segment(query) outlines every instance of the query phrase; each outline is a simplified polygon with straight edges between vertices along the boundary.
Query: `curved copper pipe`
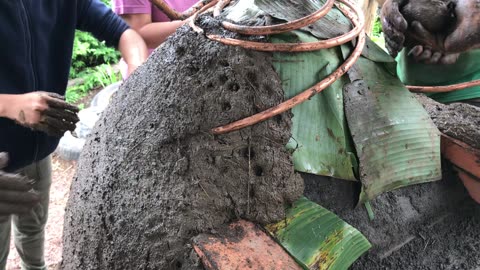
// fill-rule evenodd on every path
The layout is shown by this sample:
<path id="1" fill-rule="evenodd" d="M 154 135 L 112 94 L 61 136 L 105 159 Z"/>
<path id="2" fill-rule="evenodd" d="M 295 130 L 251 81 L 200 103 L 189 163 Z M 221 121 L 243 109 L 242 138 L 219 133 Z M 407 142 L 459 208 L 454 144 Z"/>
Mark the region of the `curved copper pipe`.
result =
<path id="1" fill-rule="evenodd" d="M 202 28 L 196 25 L 195 22 L 200 14 L 206 10 L 207 10 L 215 5 L 220 1 L 218 0 L 214 0 L 205 5 L 199 10 L 192 15 L 189 19 L 189 25 L 192 29 L 193 30 L 198 33 L 202 33 L 204 32 Z"/>
<path id="2" fill-rule="evenodd" d="M 441 93 L 450 92 L 458 90 L 462 90 L 467 88 L 476 86 L 480 86 L 480 80 L 476 80 L 468 82 L 467 82 L 450 85 L 444 86 L 415 86 L 407 85 L 406 88 L 413 92 L 430 93 Z"/>
<path id="3" fill-rule="evenodd" d="M 344 44 L 352 40 L 359 35 L 363 28 L 363 25 L 355 24 L 354 28 L 349 32 L 337 37 L 325 40 L 315 42 L 299 43 L 269 43 L 248 41 L 222 37 L 218 35 L 208 35 L 207 37 L 212 40 L 223 43 L 223 44 L 233 46 L 240 46 L 247 49 L 268 52 L 301 52 L 312 51 L 329 48 Z M 356 5 L 344 0 L 339 0 L 356 12 L 354 13 L 359 14 L 362 12 Z M 351 20 L 350 16 L 346 14 Z"/>
<path id="4" fill-rule="evenodd" d="M 292 98 L 283 102 L 276 106 L 254 115 L 211 130 L 212 134 L 222 134 L 237 130 L 259 123 L 291 109 L 309 99 L 316 94 L 322 91 L 333 83 L 347 72 L 354 64 L 360 56 L 364 48 L 366 37 L 365 31 L 363 28 L 365 21 L 362 12 L 357 9 L 354 9 L 358 17 L 358 22 L 353 20 L 354 24 L 360 25 L 362 29 L 360 33 L 356 47 L 347 60 L 330 75 L 317 84 Z M 348 17 L 352 16 L 349 10 L 342 10 Z"/>
<path id="5" fill-rule="evenodd" d="M 335 1 L 333 0 L 328 0 L 318 11 L 300 19 L 280 24 L 268 26 L 253 26 L 241 25 L 228 22 L 224 21 L 222 24 L 224 28 L 230 31 L 246 35 L 265 35 L 276 34 L 280 33 L 287 32 L 305 27 L 314 23 L 326 15 L 332 8 Z"/>
<path id="6" fill-rule="evenodd" d="M 169 19 L 174 20 L 181 20 L 183 15 L 172 8 L 163 0 L 149 0 L 149 1 L 162 11 Z"/>
<path id="7" fill-rule="evenodd" d="M 170 7 L 165 1 L 166 0 L 149 0 L 149 1 L 162 11 L 169 19 L 174 20 L 184 20 L 190 17 L 200 10 L 203 7 L 207 4 L 213 0 L 201 0 L 185 11 L 181 13 Z"/>
<path id="8" fill-rule="evenodd" d="M 228 5 L 231 1 L 232 0 L 220 0 L 215 7 L 215 8 L 213 12 L 213 17 L 218 17 L 223 9 L 224 9 L 224 7 Z"/>

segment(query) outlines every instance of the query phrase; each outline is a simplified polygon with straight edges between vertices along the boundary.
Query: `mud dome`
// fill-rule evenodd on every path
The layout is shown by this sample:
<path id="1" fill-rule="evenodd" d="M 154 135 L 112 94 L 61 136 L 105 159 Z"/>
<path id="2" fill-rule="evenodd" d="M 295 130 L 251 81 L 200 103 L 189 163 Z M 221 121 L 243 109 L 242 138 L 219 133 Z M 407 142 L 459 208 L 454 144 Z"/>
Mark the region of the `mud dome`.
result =
<path id="1" fill-rule="evenodd" d="M 290 136 L 291 115 L 284 114 L 259 125 L 226 135 L 213 136 L 208 132 L 212 128 L 248 116 L 283 101 L 283 93 L 279 79 L 271 64 L 269 55 L 222 45 L 209 41 L 184 26 L 148 59 L 122 87 L 98 123 L 84 150 L 72 188 L 67 208 L 64 236 L 63 269 L 195 269 L 199 266 L 191 252 L 190 239 L 201 232 L 213 232 L 220 225 L 241 217 L 263 224 L 284 218 L 284 207 L 303 194 L 303 180 L 294 171 L 290 156 L 284 147 Z"/>

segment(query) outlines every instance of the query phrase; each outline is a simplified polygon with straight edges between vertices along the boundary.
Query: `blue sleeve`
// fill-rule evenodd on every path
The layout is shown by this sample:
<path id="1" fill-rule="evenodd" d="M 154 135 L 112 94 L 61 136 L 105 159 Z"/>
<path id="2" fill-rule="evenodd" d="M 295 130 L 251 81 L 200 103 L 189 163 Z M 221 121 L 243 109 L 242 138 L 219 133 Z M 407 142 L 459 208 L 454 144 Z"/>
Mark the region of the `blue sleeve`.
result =
<path id="1" fill-rule="evenodd" d="M 77 5 L 77 29 L 80 30 L 90 32 L 98 39 L 106 42 L 107 45 L 117 47 L 121 36 L 129 27 L 125 22 L 108 7 L 99 0 L 78 0 Z"/>

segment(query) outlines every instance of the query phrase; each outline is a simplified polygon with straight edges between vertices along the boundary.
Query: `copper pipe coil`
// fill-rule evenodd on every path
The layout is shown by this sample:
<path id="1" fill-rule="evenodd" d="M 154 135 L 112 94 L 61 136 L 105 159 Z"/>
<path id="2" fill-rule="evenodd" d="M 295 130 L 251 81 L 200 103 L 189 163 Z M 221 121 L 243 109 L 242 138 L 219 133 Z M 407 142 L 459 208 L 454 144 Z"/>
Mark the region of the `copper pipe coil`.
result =
<path id="1" fill-rule="evenodd" d="M 335 0 L 327 0 L 327 2 L 316 12 L 302 18 L 292 21 L 285 23 L 268 26 L 250 26 L 235 24 L 227 21 L 222 22 L 222 26 L 227 30 L 241 34 L 248 35 L 265 35 L 276 34 L 280 33 L 287 32 L 305 27 L 314 23 L 326 15 L 332 8 Z"/>
<path id="2" fill-rule="evenodd" d="M 165 2 L 165 0 L 148 0 L 164 13 L 169 19 L 174 20 L 184 20 L 190 17 L 211 1 L 212 0 L 201 0 L 185 11 L 181 13 L 170 7 L 168 3 Z"/>
<path id="3" fill-rule="evenodd" d="M 480 86 L 480 80 L 475 80 L 473 81 L 467 82 L 450 85 L 444 86 L 415 86 L 407 85 L 406 88 L 413 92 L 430 93 L 443 93 L 450 92 L 476 86 Z"/>
<path id="4" fill-rule="evenodd" d="M 213 0 L 204 6 L 199 10 L 192 15 L 189 19 L 189 24 L 193 31 L 194 31 L 201 34 L 202 33 L 204 32 L 203 29 L 196 25 L 195 22 L 200 14 L 205 11 L 219 3 L 219 0 Z"/>
<path id="5" fill-rule="evenodd" d="M 296 43 L 269 43 L 248 41 L 222 37 L 218 35 L 208 35 L 207 37 L 212 40 L 223 43 L 223 44 L 233 46 L 240 46 L 247 49 L 268 52 L 301 52 L 312 51 L 329 48 L 344 44 L 352 40 L 359 35 L 363 28 L 363 24 L 354 24 L 354 28 L 350 31 L 340 36 L 333 38 L 316 42 Z M 353 9 L 357 13 L 361 12 L 355 5 L 345 0 L 339 1 Z M 351 19 L 351 14 L 346 16 Z"/>
<path id="6" fill-rule="evenodd" d="M 232 1 L 230 0 L 220 0 L 215 7 L 213 13 L 213 17 L 218 17 L 224 8 L 226 6 Z"/>
<path id="7" fill-rule="evenodd" d="M 363 28 L 365 21 L 362 12 L 349 3 L 347 3 L 355 12 L 358 17 L 358 21 L 353 19 L 354 24 L 361 26 L 361 30 L 356 47 L 352 53 L 346 61 L 330 75 L 314 86 L 306 90 L 292 98 L 283 102 L 276 106 L 254 115 L 217 128 L 212 129 L 211 132 L 216 135 L 238 130 L 258 123 L 268 119 L 291 109 L 309 99 L 316 94 L 322 91 L 333 83 L 347 72 L 355 63 L 362 53 L 365 44 L 366 36 L 365 31 Z M 354 17 L 350 10 L 341 8 L 342 12 L 349 17 Z"/>

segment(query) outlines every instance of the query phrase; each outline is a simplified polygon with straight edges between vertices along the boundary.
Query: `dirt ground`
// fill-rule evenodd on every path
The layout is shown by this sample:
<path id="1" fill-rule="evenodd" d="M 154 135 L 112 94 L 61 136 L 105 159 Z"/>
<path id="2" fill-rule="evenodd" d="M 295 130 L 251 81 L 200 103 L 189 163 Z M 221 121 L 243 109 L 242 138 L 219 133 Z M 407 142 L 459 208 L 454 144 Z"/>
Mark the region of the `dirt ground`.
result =
<path id="1" fill-rule="evenodd" d="M 52 159 L 52 185 L 50 195 L 49 219 L 47 224 L 46 233 L 46 245 L 45 249 L 46 253 L 46 264 L 53 269 L 61 261 L 62 241 L 63 224 L 65 207 L 68 197 L 71 183 L 76 167 L 76 161 L 65 161 L 59 158 L 54 155 Z M 16 270 L 20 269 L 20 259 L 18 254 L 16 251 L 12 240 L 7 266 L 7 270 Z"/>

